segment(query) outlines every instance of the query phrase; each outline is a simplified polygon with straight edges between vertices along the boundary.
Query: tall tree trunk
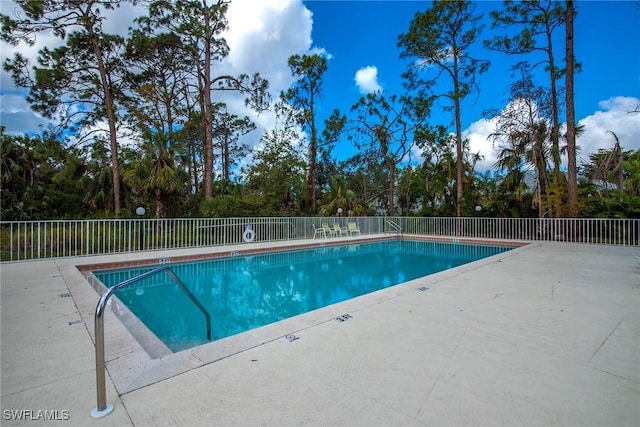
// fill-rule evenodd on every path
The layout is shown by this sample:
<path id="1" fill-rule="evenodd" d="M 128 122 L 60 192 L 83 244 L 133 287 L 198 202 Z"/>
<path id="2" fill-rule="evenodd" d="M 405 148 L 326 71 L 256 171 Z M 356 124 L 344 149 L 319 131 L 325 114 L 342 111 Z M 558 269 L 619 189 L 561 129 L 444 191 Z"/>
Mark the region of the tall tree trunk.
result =
<path id="1" fill-rule="evenodd" d="M 190 194 L 194 194 L 198 193 L 199 189 L 198 169 L 197 150 L 194 141 L 190 140 L 187 147 L 188 153 L 188 160 L 187 165 L 188 171 L 190 178 L 190 189 L 189 187 Z"/>
<path id="2" fill-rule="evenodd" d="M 104 94 L 104 104 L 109 130 L 110 149 L 111 153 L 112 173 L 114 200 L 114 212 L 116 217 L 119 216 L 121 208 L 121 193 L 119 163 L 119 145 L 117 139 L 117 132 L 116 121 L 114 111 L 114 99 L 103 58 L 101 49 L 98 43 L 97 36 L 89 26 L 88 30 L 97 63 Z"/>
<path id="3" fill-rule="evenodd" d="M 457 217 L 461 217 L 461 203 L 463 196 L 463 165 L 462 138 L 461 134 L 462 130 L 461 119 L 461 100 L 459 95 L 460 91 L 460 85 L 457 53 L 454 53 L 453 68 L 453 79 L 455 126 L 456 134 L 455 140 L 456 142 L 456 199 L 455 208 Z"/>
<path id="4" fill-rule="evenodd" d="M 317 151 L 317 130 L 315 122 L 314 100 L 313 87 L 312 87 L 310 99 L 310 117 L 311 115 L 310 125 L 311 135 L 310 135 L 309 166 L 308 184 L 309 188 L 310 208 L 310 213 L 315 213 L 317 209 L 316 200 L 316 173 Z"/>
<path id="5" fill-rule="evenodd" d="M 113 110 L 113 101 L 105 101 L 105 107 L 107 110 L 107 114 L 109 126 L 110 138 L 112 173 L 114 200 L 114 212 L 116 217 L 119 216 L 121 209 L 121 190 L 120 181 L 119 158 L 118 154 L 119 146 L 117 139 L 115 121 Z"/>
<path id="6" fill-rule="evenodd" d="M 462 161 L 463 156 L 462 149 L 461 123 L 460 112 L 460 100 L 455 98 L 455 116 L 456 138 L 456 216 L 461 218 L 461 203 L 463 196 L 463 165 Z"/>
<path id="7" fill-rule="evenodd" d="M 156 218 L 159 219 L 164 217 L 164 204 L 162 195 L 162 191 L 160 188 L 156 188 L 154 192 L 156 205 Z"/>
<path id="8" fill-rule="evenodd" d="M 394 216 L 395 214 L 394 202 L 395 194 L 395 184 L 396 170 L 395 165 L 392 161 L 388 163 L 389 173 L 389 180 L 388 203 L 388 212 L 389 216 Z"/>
<path id="9" fill-rule="evenodd" d="M 552 122 L 551 137 L 552 147 L 551 151 L 553 162 L 554 171 L 553 178 L 553 182 L 557 184 L 558 183 L 557 179 L 560 172 L 560 165 L 561 161 L 560 156 L 559 137 L 560 139 L 559 130 L 560 123 L 559 120 L 559 116 L 558 95 L 556 77 L 557 72 L 556 69 L 552 45 L 552 35 L 547 23 L 547 31 L 548 55 L 552 103 Z"/>
<path id="10" fill-rule="evenodd" d="M 574 4 L 572 0 L 568 0 L 566 6 L 566 21 L 565 25 L 566 33 L 566 72 L 565 77 L 566 93 L 567 145 L 568 167 L 568 217 L 574 218 L 578 216 L 577 197 L 577 175 L 575 129 L 574 88 L 574 19 L 575 17 Z"/>
<path id="11" fill-rule="evenodd" d="M 317 132 L 315 128 L 315 124 L 311 123 L 311 138 L 310 149 L 308 185 L 309 187 L 310 209 L 309 209 L 311 213 L 315 213 L 317 209 L 316 202 L 316 188 L 315 184 L 316 178 L 316 171 L 317 149 Z"/>
<path id="12" fill-rule="evenodd" d="M 229 182 L 230 170 L 230 132 L 229 128 L 224 128 L 224 139 L 222 148 L 223 166 L 223 179 Z"/>
<path id="13" fill-rule="evenodd" d="M 202 91 L 203 105 L 202 115 L 204 147 L 205 147 L 204 179 L 205 199 L 213 199 L 213 146 L 212 111 L 211 88 L 212 84 L 211 71 L 211 37 L 206 37 L 205 39 L 203 77 Z M 208 6 L 203 0 L 203 8 L 205 28 L 205 34 L 211 34 L 211 19 Z"/>

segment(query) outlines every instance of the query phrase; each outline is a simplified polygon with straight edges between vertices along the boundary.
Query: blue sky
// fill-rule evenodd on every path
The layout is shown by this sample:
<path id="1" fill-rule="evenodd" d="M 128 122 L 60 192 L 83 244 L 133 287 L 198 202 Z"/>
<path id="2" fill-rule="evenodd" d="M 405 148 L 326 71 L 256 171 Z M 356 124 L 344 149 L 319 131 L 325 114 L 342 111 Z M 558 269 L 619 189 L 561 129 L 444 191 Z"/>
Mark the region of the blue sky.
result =
<path id="1" fill-rule="evenodd" d="M 326 77 L 327 100 L 337 100 L 345 92 L 331 88 L 340 85 L 358 95 L 353 85 L 353 76 L 358 68 L 369 65 L 377 66 L 378 80 L 385 90 L 402 91 L 400 75 L 406 68 L 406 61 L 399 60 L 400 50 L 397 45 L 397 36 L 408 31 L 410 23 L 416 12 L 425 10 L 429 2 L 410 1 L 309 1 L 305 5 L 313 12 L 314 24 L 312 33 L 314 45 L 324 48 L 332 57 Z M 596 109 L 600 100 L 621 95 L 636 96 L 640 94 L 640 3 L 631 1 L 577 1 L 579 14 L 575 24 L 576 40 L 575 45 L 576 57 L 583 65 L 583 71 L 576 76 L 576 112 L 579 117 L 588 115 Z M 474 114 L 467 114 L 466 124 L 478 119 L 478 111 L 488 107 L 500 107 L 506 99 L 511 65 L 527 57 L 523 55 L 507 55 L 487 50 L 480 46 L 476 50 L 476 58 L 489 59 L 492 64 L 490 71 L 480 76 L 481 91 L 478 106 L 472 107 Z M 484 38 L 489 38 L 496 33 L 491 28 L 489 12 L 502 7 L 502 2 L 490 1 L 476 2 L 476 11 L 484 15 Z M 556 55 L 561 66 L 564 55 L 564 32 L 558 31 Z M 530 57 L 540 59 L 540 54 L 535 54 Z"/>
<path id="2" fill-rule="evenodd" d="M 232 54 L 222 63 L 216 65 L 214 73 L 260 72 L 269 81 L 274 98 L 292 82 L 286 59 L 293 54 L 321 53 L 328 58 L 328 69 L 324 79 L 324 96 L 319 105 L 321 119 L 337 107 L 346 114 L 367 88 L 381 88 L 386 95 L 403 93 L 401 74 L 406 70 L 406 60 L 399 59 L 398 36 L 408 31 L 411 20 L 416 12 L 426 10 L 432 3 L 425 1 L 362 1 L 232 0 L 228 13 L 229 29 L 226 35 Z M 615 131 L 625 149 L 640 149 L 640 115 L 625 112 L 640 101 L 640 3 L 636 1 L 576 1 L 578 12 L 575 27 L 575 47 L 577 60 L 582 63 L 583 71 L 576 76 L 576 117 L 587 130 L 578 142 L 582 159 L 599 148 L 611 148 L 614 142 L 608 130 Z M 465 103 L 462 119 L 465 137 L 471 140 L 472 151 L 482 153 L 486 159 L 478 165 L 482 169 L 489 169 L 495 160 L 495 148 L 486 138 L 493 130 L 493 122 L 483 117 L 483 110 L 502 109 L 508 104 L 511 65 L 525 57 L 506 55 L 486 50 L 479 44 L 475 57 L 491 60 L 492 65 L 489 71 L 481 76 L 479 96 Z M 0 121 L 10 133 L 34 133 L 47 120 L 30 111 L 24 99 L 24 90 L 15 87 L 6 72 L 0 71 Z M 273 113 L 257 115 L 244 110 L 242 99 L 224 94 L 224 99 L 233 113 L 250 115 L 257 122 L 258 130 L 246 136 L 243 142 L 256 146 L 263 132 L 275 124 Z M 134 18 L 146 12 L 140 7 L 125 6 L 107 19 L 106 30 L 124 35 Z M 33 48 L 0 45 L 2 61 L 17 49 L 34 59 L 38 48 L 44 45 L 53 46 L 57 41 L 50 35 L 41 35 Z M 477 12 L 484 13 L 485 30 L 481 39 L 491 38 L 489 11 L 502 8 L 502 1 L 477 1 Z M 430 119 L 433 124 L 449 124 L 452 116 L 436 106 Z M 334 154 L 342 159 L 354 153 L 354 149 L 344 137 Z M 564 33 L 558 32 L 556 56 L 561 61 L 564 56 Z M 3 13 L 13 13 L 12 1 L 2 0 L 0 4 Z M 547 84 L 543 75 L 538 82 Z M 356 82 L 358 70 L 362 78 Z"/>
<path id="3" fill-rule="evenodd" d="M 397 46 L 397 36 L 408 31 L 410 23 L 416 12 L 426 10 L 429 2 L 413 1 L 310 1 L 305 3 L 313 13 L 314 24 L 312 33 L 314 45 L 323 47 L 331 56 L 325 81 L 326 95 L 322 104 L 348 110 L 350 102 L 359 96 L 358 87 L 354 85 L 354 75 L 359 68 L 367 66 L 377 67 L 377 81 L 385 93 L 402 93 L 401 74 L 406 70 L 406 61 L 399 60 L 400 50 Z M 601 103 L 620 97 L 640 97 L 640 3 L 629 1 L 577 1 L 578 15 L 575 24 L 575 54 L 583 69 L 575 78 L 577 119 L 581 120 L 603 110 Z M 479 77 L 480 93 L 464 103 L 463 128 L 468 129 L 482 118 L 484 109 L 502 109 L 508 102 L 511 66 L 526 57 L 522 55 L 506 55 L 484 49 L 480 44 L 475 51 L 475 57 L 490 60 L 492 64 L 489 71 Z M 502 1 L 476 1 L 476 11 L 484 15 L 483 39 L 492 37 L 490 11 L 502 8 Z M 626 148 L 640 149 L 640 116 L 628 124 L 636 131 L 623 134 L 635 139 L 620 140 Z M 451 115 L 436 107 L 431 118 L 432 123 L 450 124 Z M 564 31 L 558 33 L 555 55 L 560 62 L 564 57 Z M 547 83 L 546 75 L 541 67 L 539 83 Z M 532 62 L 540 58 L 539 54 L 530 57 Z"/>

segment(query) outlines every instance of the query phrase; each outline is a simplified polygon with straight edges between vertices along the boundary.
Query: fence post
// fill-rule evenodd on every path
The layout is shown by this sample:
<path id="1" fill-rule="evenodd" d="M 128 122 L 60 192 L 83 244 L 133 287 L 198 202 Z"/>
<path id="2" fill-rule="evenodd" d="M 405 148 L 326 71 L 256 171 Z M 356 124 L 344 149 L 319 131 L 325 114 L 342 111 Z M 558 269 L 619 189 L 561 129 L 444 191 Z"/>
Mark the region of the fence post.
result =
<path id="1" fill-rule="evenodd" d="M 89 250 L 90 241 L 89 234 L 89 220 L 85 220 L 85 241 L 86 239 L 85 246 L 85 256 L 89 256 L 90 255 Z"/>

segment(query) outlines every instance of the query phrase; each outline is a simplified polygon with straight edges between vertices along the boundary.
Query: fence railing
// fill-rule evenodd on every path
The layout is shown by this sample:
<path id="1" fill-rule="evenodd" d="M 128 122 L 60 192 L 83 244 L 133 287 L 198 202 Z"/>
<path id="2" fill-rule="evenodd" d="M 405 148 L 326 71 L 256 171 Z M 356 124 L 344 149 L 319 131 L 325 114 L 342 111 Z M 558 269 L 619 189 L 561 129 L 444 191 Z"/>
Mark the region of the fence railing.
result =
<path id="1" fill-rule="evenodd" d="M 321 227 L 322 223 L 340 223 L 343 227 L 348 222 L 356 222 L 362 234 L 397 233 L 388 223 L 393 222 L 406 234 L 480 239 L 561 241 L 583 243 L 636 246 L 640 245 L 640 219 L 570 219 L 442 217 L 256 217 L 249 218 L 152 219 L 68 220 L 0 222 L 0 261 L 11 261 L 110 254 L 238 244 L 251 241 L 270 242 L 313 238 L 315 228 Z"/>

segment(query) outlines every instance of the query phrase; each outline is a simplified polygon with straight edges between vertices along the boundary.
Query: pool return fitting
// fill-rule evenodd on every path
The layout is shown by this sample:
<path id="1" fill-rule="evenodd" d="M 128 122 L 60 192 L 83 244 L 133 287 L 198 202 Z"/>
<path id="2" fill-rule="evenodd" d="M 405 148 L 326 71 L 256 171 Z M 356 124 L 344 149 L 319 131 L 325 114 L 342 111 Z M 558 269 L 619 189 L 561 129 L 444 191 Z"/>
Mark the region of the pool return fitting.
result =
<path id="1" fill-rule="evenodd" d="M 206 309 L 188 289 L 180 279 L 175 274 L 167 265 L 154 269 L 122 282 L 108 289 L 101 297 L 96 307 L 95 316 L 95 337 L 96 371 L 97 405 L 90 413 L 92 418 L 97 419 L 104 417 L 110 414 L 114 408 L 112 404 L 106 402 L 106 394 L 104 337 L 104 312 L 111 297 L 117 290 L 160 272 L 165 271 L 180 288 L 203 313 L 206 319 L 207 341 L 211 341 L 211 326 L 210 315 Z"/>

